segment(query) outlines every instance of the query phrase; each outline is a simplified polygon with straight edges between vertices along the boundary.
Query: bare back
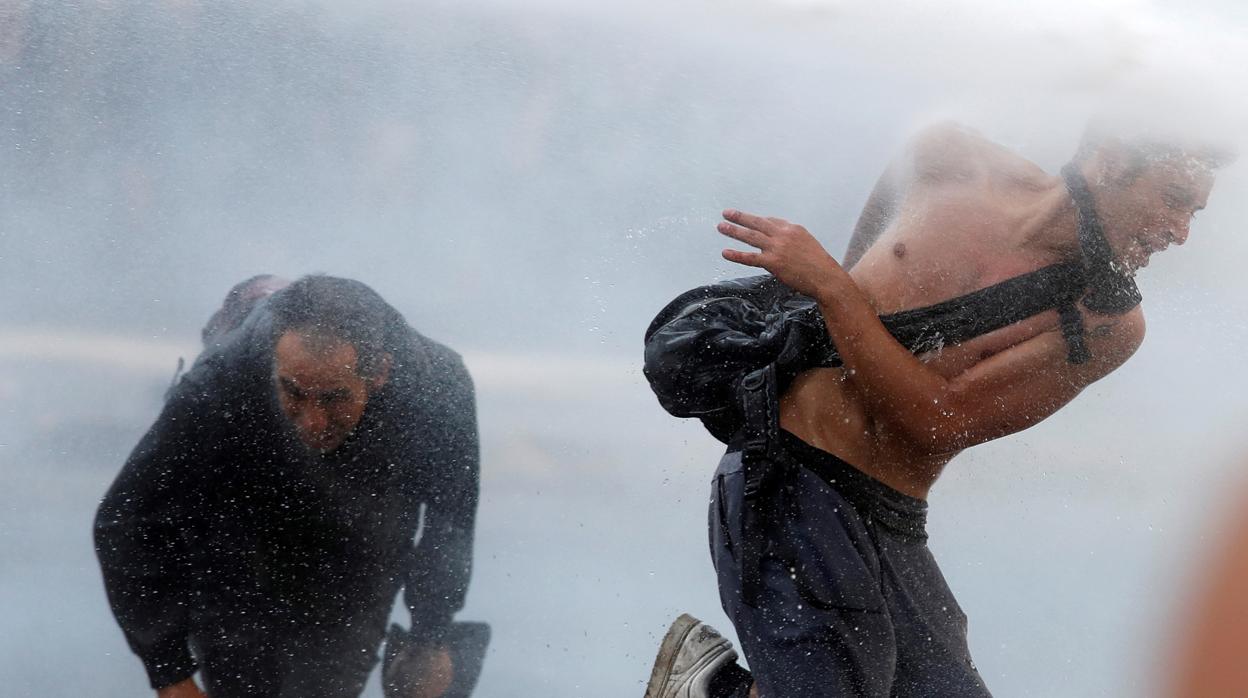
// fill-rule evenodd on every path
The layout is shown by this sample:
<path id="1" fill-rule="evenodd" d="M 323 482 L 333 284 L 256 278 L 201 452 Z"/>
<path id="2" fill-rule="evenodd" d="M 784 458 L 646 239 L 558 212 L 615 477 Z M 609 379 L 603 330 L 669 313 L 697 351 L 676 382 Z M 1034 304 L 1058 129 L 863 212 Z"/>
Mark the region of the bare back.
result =
<path id="1" fill-rule="evenodd" d="M 966 130 L 945 126 L 924 134 L 892 170 L 889 192 L 893 195 L 887 220 L 879 220 L 871 242 L 851 269 L 851 275 L 880 315 L 936 304 L 1066 259 L 1072 251 L 1031 245 L 1033 231 L 1048 224 L 1056 200 L 1066 196 L 1063 184 L 1027 160 Z M 871 415 L 852 375 L 841 369 L 815 369 L 801 374 L 782 398 L 781 426 L 815 446 L 835 454 L 881 480 L 913 494 L 923 495 L 955 453 L 933 453 L 894 432 Z M 921 357 L 929 367 L 949 379 L 964 373 L 990 357 L 1007 356 L 1014 348 L 1044 334 L 1059 332 L 1057 311 L 1049 311 L 1012 326 Z"/>

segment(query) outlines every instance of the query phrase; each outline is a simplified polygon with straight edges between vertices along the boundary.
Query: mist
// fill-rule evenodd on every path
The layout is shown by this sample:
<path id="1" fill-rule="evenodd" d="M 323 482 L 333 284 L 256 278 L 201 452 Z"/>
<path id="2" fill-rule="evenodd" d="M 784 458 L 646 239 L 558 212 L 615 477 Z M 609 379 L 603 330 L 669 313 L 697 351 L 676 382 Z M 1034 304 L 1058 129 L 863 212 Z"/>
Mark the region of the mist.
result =
<path id="1" fill-rule="evenodd" d="M 241 3 L 11 0 L 0 6 L 0 560 L 0 671 L 7 695 L 134 695 L 147 685 L 108 609 L 90 539 L 98 499 L 158 410 L 179 358 L 194 359 L 201 327 L 234 282 L 266 271 L 292 278 L 318 270 L 367 282 L 418 329 L 462 352 L 477 382 L 483 453 L 475 570 L 463 618 L 489 621 L 495 633 L 477 695 L 640 696 L 660 637 L 673 616 L 687 610 L 727 632 L 706 547 L 706 488 L 722 448 L 695 422 L 674 420 L 661 411 L 641 375 L 641 336 L 652 315 L 681 290 L 753 272 L 720 259 L 719 210 L 729 206 L 801 222 L 839 256 L 870 188 L 909 134 L 930 121 L 956 119 L 1053 172 L 1070 157 L 1089 118 L 1135 116 L 1243 148 L 1248 131 L 1248 11 L 1235 2 L 1054 1 L 1029 10 L 980 1 L 863 3 L 808 0 L 606 4 L 547 1 Z M 990 689 L 1002 696 L 1150 695 L 1163 670 L 1177 599 L 1191 580 L 1210 518 L 1244 482 L 1240 349 L 1248 341 L 1244 166 L 1224 170 L 1186 245 L 1159 257 L 1139 278 L 1150 331 L 1143 347 L 1125 366 L 1038 427 L 968 452 L 954 461 L 931 496 L 930 545 L 970 621 L 971 652 Z"/>

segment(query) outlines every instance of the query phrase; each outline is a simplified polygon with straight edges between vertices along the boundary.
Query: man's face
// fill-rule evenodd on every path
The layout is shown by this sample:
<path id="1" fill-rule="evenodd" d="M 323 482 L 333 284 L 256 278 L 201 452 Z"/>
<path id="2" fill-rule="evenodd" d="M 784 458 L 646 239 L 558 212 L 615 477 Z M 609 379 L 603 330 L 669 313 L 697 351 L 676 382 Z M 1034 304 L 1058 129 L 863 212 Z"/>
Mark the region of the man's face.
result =
<path id="1" fill-rule="evenodd" d="M 335 339 L 313 338 L 292 329 L 280 336 L 274 354 L 274 381 L 281 408 L 305 446 L 320 453 L 330 453 L 343 443 L 363 416 L 373 382 L 357 374 L 357 351 L 351 344 Z"/>
<path id="2" fill-rule="evenodd" d="M 1177 155 L 1150 162 L 1134 177 L 1125 181 L 1112 181 L 1098 192 L 1097 201 L 1107 237 L 1117 257 L 1133 272 L 1147 265 L 1152 254 L 1162 251 L 1171 245 L 1181 245 L 1187 240 L 1192 219 L 1196 212 L 1204 208 L 1213 185 L 1214 177 L 1211 169 L 1197 159 Z"/>

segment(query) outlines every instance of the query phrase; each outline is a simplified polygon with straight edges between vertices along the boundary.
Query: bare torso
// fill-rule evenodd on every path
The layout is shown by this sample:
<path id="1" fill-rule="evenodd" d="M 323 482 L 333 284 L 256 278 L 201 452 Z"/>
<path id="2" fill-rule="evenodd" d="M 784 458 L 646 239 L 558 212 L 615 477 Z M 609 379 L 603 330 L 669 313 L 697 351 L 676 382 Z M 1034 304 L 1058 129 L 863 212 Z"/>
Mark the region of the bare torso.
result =
<path id="1" fill-rule="evenodd" d="M 1066 196 L 1063 184 L 1027 160 L 973 134 L 959 131 L 941 142 L 936 152 L 916 151 L 904 163 L 895 211 L 877 238 L 851 270 L 852 277 L 881 315 L 941 302 L 1069 258 L 1070 252 L 1028 244 L 1035 229 L 1048 224 L 1056 198 Z M 799 375 L 781 399 L 781 426 L 814 446 L 838 456 L 876 478 L 910 494 L 923 497 L 955 453 L 931 453 L 873 418 L 852 376 L 842 369 L 814 369 Z M 1057 311 L 1049 311 L 1012 326 L 919 358 L 946 378 L 953 378 L 981 361 L 1046 332 L 1060 332 Z"/>

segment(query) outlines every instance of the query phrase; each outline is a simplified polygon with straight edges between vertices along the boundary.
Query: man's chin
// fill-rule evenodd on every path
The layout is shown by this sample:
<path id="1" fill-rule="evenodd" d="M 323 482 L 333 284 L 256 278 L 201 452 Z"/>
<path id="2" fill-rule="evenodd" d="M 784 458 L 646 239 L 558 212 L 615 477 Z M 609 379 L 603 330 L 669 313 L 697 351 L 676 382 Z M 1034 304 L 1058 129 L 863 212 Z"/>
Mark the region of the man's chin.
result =
<path id="1" fill-rule="evenodd" d="M 1134 277 L 1140 269 L 1148 266 L 1149 261 L 1149 257 L 1139 258 L 1126 257 L 1120 258 L 1114 262 L 1113 266 L 1117 272 L 1127 277 Z"/>
<path id="2" fill-rule="evenodd" d="M 328 455 L 338 448 L 343 443 L 343 439 L 305 439 L 301 438 L 300 441 L 308 450 L 319 455 Z"/>

